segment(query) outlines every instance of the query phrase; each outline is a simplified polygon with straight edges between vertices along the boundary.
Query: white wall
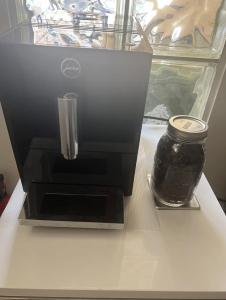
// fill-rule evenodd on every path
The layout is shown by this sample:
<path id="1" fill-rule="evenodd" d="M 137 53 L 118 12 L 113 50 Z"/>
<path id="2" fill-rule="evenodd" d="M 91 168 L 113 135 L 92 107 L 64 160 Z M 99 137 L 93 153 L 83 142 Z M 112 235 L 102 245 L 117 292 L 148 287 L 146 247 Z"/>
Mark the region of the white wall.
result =
<path id="1" fill-rule="evenodd" d="M 12 192 L 19 177 L 11 145 L 3 114 L 1 104 L 0 105 L 0 173 L 3 173 L 5 176 L 8 193 Z M 10 29 L 11 25 L 12 26 L 9 13 L 8 10 L 8 6 L 10 2 L 0 0 L 0 34 Z M 13 4 L 12 1 L 11 4 Z"/>
<path id="2" fill-rule="evenodd" d="M 13 190 L 19 177 L 18 172 L 11 145 L 3 114 L 1 104 L 0 107 L 0 173 L 4 173 L 5 177 L 7 188 L 8 193 L 11 193 Z"/>
<path id="3" fill-rule="evenodd" d="M 214 107 L 209 121 L 209 132 L 208 136 L 207 145 L 206 162 L 205 173 L 217 197 L 221 198 L 226 200 L 226 73 L 225 73 L 220 87 Z"/>

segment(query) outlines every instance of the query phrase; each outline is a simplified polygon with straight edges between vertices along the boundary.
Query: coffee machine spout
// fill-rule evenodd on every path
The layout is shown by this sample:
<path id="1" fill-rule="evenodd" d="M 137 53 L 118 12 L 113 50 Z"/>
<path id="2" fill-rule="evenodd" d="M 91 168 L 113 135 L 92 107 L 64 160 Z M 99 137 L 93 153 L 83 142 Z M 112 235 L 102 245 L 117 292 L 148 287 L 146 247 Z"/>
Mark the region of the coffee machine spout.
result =
<path id="1" fill-rule="evenodd" d="M 75 160 L 78 154 L 78 112 L 77 114 L 78 99 L 77 95 L 73 93 L 66 93 L 62 98 L 58 98 L 58 105 L 59 123 L 60 139 L 61 149 L 61 153 L 65 159 L 70 160 Z"/>

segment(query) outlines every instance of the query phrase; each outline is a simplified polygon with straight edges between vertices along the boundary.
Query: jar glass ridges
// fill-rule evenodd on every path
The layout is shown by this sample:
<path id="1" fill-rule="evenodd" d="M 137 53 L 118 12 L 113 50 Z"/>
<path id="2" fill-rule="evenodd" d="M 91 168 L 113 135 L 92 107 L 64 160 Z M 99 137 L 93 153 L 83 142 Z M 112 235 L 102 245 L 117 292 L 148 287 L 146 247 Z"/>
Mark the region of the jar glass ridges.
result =
<path id="1" fill-rule="evenodd" d="M 152 188 L 155 198 L 161 203 L 167 206 L 178 207 L 186 205 L 191 199 L 195 188 L 198 183 L 201 176 L 205 160 L 205 141 L 207 134 L 208 126 L 201 120 L 188 116 L 175 116 L 170 119 L 167 131 L 161 138 L 158 144 L 154 160 L 154 165 L 152 177 Z"/>

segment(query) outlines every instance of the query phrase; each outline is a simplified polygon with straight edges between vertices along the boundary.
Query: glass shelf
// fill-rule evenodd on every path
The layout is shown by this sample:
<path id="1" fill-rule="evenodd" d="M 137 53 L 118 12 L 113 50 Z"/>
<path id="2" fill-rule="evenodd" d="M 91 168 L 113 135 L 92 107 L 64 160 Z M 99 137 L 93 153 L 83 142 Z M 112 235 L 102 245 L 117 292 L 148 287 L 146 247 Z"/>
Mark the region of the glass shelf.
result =
<path id="1" fill-rule="evenodd" d="M 215 64 L 191 62 L 159 60 L 154 59 L 152 65 L 149 87 L 147 97 L 145 111 L 145 115 L 149 116 L 165 118 L 180 114 L 192 115 L 199 118 L 202 118 L 210 91 L 216 68 Z M 158 121 L 154 121 L 154 123 L 159 123 Z"/>
<path id="2" fill-rule="evenodd" d="M 68 45 L 76 47 L 101 48 L 120 48 L 118 41 L 122 39 L 122 30 L 124 19 L 124 1 L 110 0 L 111 1 L 102 0 L 101 2 L 97 0 L 89 1 L 62 1 L 58 0 L 50 1 L 42 1 L 26 0 L 26 7 L 27 13 L 31 16 L 30 21 L 31 21 L 34 33 L 34 43 L 39 44 L 52 45 L 52 44 L 61 46 Z M 38 3 L 38 11 L 37 8 L 37 1 Z"/>
<path id="3" fill-rule="evenodd" d="M 198 1 L 194 0 L 154 0 L 150 1 L 146 0 L 134 0 L 132 20 L 133 19 L 131 40 L 127 43 L 131 45 L 129 47 L 143 49 L 144 40 L 137 29 L 139 24 L 142 27 L 143 31 L 153 48 L 155 55 L 169 56 L 188 57 L 215 59 L 219 58 L 223 50 L 226 34 L 226 1 L 222 0 L 202 0 Z"/>
<path id="4" fill-rule="evenodd" d="M 33 24 L 37 23 L 40 25 L 44 24 L 48 24 L 61 25 L 70 23 L 75 26 L 91 24 L 98 27 L 101 26 L 108 26 L 114 24 L 116 15 L 117 1 L 113 0 L 108 1 L 104 0 L 100 2 L 101 1 L 96 0 L 90 1 L 78 1 L 70 0 L 66 1 L 56 0 L 49 1 L 37 0 L 26 0 L 26 4 L 25 8 L 30 16 Z"/>
<path id="5" fill-rule="evenodd" d="M 118 49 L 122 49 L 122 42 L 123 33 L 119 31 L 110 28 L 106 29 L 90 26 L 84 26 L 74 27 L 68 23 L 63 25 L 41 26 L 42 27 L 33 24 L 34 40 L 34 44 L 45 45 L 71 46 L 77 48 L 81 47 L 86 48 L 99 48 Z"/>

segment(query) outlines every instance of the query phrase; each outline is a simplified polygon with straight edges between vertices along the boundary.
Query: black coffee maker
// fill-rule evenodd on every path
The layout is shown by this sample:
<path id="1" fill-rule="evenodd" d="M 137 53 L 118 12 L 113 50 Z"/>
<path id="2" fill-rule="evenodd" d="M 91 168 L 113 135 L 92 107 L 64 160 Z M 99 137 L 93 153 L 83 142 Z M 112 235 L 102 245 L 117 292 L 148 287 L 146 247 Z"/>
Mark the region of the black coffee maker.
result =
<path id="1" fill-rule="evenodd" d="M 0 64 L 1 74 L 0 87 L 1 101 L 16 160 L 26 197 L 24 204 L 24 223 L 43 226 L 65 226 L 99 228 L 122 228 L 124 223 L 123 204 L 123 196 L 130 196 L 132 192 L 135 169 L 149 77 L 151 59 L 151 55 L 147 53 L 98 49 L 85 49 L 70 47 L 43 46 L 25 42 L 18 38 L 18 27 L 15 32 L 11 32 L 0 41 Z"/>

